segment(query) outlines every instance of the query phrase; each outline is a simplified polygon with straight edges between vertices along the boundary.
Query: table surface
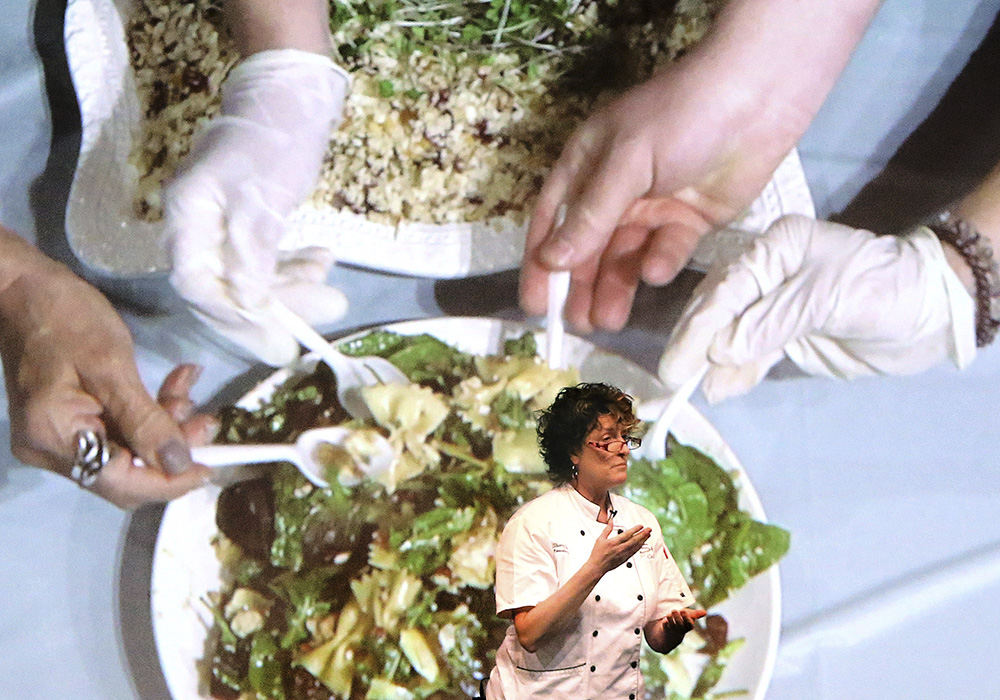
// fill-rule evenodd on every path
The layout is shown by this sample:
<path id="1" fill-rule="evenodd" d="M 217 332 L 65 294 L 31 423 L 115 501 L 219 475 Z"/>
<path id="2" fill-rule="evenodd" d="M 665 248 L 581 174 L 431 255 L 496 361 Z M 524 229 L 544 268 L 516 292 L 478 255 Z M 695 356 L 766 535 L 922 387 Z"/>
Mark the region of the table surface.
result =
<path id="1" fill-rule="evenodd" d="M 944 366 L 914 377 L 838 382 L 813 378 L 771 377 L 749 395 L 713 407 L 694 400 L 744 463 L 772 520 L 793 532 L 791 551 L 782 563 L 783 632 L 769 699 L 997 697 L 1000 687 L 994 671 L 996 630 L 1000 628 L 1000 475 L 994 440 L 1000 433 L 1000 350 L 984 350 L 966 372 Z M 0 466 L 0 698 L 167 698 L 149 623 L 149 571 L 161 506 L 123 513 L 63 479 L 16 462 L 4 448 Z M 853 212 L 849 204 L 930 111 L 989 29 L 1000 1 L 887 0 L 845 74 L 799 148 L 820 215 Z M 73 144 L 72 106 L 47 100 L 41 58 L 57 49 L 59 2 L 10 2 L 0 33 L 1 222 L 50 243 L 66 196 L 66 157 Z M 351 313 L 330 333 L 380 322 L 452 314 L 516 318 L 516 273 L 471 280 L 436 282 L 336 268 L 330 278 L 351 297 Z M 148 316 L 125 312 L 137 342 L 140 371 L 151 390 L 177 361 L 195 361 L 206 367 L 195 396 L 201 403 L 233 396 L 262 371 L 216 346 L 183 314 Z M 591 339 L 653 369 L 672 322 L 697 276 L 687 272 L 666 289 L 642 289 L 629 327 L 620 334 L 597 334 Z M 156 283 L 114 288 L 128 297 L 165 293 Z M 9 423 L 0 422 L 0 443 L 7 442 Z"/>

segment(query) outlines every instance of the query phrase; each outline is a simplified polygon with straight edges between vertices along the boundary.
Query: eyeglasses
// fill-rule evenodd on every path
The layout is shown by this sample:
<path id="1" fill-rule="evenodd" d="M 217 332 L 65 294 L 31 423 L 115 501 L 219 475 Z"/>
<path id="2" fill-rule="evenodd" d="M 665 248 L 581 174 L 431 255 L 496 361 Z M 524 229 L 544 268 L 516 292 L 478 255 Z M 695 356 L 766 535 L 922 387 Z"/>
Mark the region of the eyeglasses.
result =
<path id="1" fill-rule="evenodd" d="M 603 442 L 589 441 L 585 444 L 604 451 L 619 453 L 625 445 L 631 450 L 638 448 L 642 442 L 640 438 L 632 436 L 625 436 L 620 439 L 609 440 Z"/>

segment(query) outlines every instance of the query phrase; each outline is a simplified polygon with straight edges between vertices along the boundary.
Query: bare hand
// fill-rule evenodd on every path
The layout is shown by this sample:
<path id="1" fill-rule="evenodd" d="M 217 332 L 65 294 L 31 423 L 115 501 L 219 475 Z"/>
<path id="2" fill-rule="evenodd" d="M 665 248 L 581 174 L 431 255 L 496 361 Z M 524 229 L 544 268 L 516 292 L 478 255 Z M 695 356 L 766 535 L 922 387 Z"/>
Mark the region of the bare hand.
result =
<path id="1" fill-rule="evenodd" d="M 611 519 L 596 541 L 589 560 L 600 570 L 602 574 L 612 570 L 624 563 L 639 550 L 649 537 L 652 529 L 637 525 L 618 535 L 612 536 L 612 532 L 615 527 Z"/>
<path id="2" fill-rule="evenodd" d="M 670 634 L 680 633 L 682 634 L 694 628 L 694 621 L 701 618 L 705 617 L 707 613 L 705 609 L 678 609 L 670 612 L 659 620 L 663 627 L 664 632 Z"/>
<path id="3" fill-rule="evenodd" d="M 0 292 L 0 347 L 9 400 L 12 453 L 20 460 L 67 476 L 70 471 L 77 431 L 91 429 L 119 445 L 91 488 L 100 495 L 124 509 L 146 502 L 173 498 L 203 483 L 208 470 L 192 463 L 187 440 L 200 441 L 211 429 L 211 418 L 192 417 L 187 392 L 197 373 L 189 366 L 168 376 L 160 397 L 166 409 L 151 398 L 138 376 L 130 334 L 118 314 L 94 287 L 26 245 L 16 249 L 25 259 L 18 275 Z M 139 457 L 146 467 L 134 466 L 133 456 Z"/>
<path id="4" fill-rule="evenodd" d="M 796 139 L 792 129 L 772 128 L 732 95 L 744 96 L 745 88 L 731 93 L 713 83 L 699 63 L 687 63 L 669 68 L 595 113 L 572 135 L 542 188 L 529 228 L 521 276 L 521 304 L 529 314 L 543 314 L 546 304 L 546 280 L 549 270 L 570 269 L 573 277 L 566 318 L 582 332 L 596 326 L 614 331 L 625 325 L 640 278 L 649 284 L 666 284 L 684 267 L 702 235 L 736 217 L 757 196 Z M 556 211 L 566 203 L 565 223 L 555 228 Z"/>
<path id="5" fill-rule="evenodd" d="M 211 471 L 200 465 L 192 464 L 181 474 L 171 474 L 149 467 L 129 449 L 121 448 L 120 452 L 129 459 L 112 460 L 102 471 L 93 489 L 105 498 L 122 507 L 134 507 L 145 502 L 169 500 L 205 483 Z M 192 386 L 200 374 L 200 367 L 184 363 L 174 368 L 163 381 L 157 395 L 157 404 L 178 426 L 185 442 L 184 452 L 189 453 L 188 446 L 204 445 L 212 441 L 218 429 L 218 421 L 214 416 L 195 412 L 195 406 L 189 395 Z"/>

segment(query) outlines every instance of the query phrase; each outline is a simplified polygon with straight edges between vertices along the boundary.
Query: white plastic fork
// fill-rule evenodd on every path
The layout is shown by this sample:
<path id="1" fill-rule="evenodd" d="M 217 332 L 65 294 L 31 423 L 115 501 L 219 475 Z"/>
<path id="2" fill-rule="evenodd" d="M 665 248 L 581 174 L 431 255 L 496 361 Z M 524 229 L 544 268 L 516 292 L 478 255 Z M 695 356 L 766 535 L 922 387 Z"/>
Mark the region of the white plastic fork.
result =
<path id="1" fill-rule="evenodd" d="M 654 460 L 666 458 L 666 443 L 671 425 L 682 408 L 687 404 L 690 397 L 700 384 L 708 368 L 707 363 L 702 366 L 671 395 L 665 399 L 640 403 L 637 409 L 637 417 L 643 420 L 654 420 L 654 423 L 643 439 L 642 445 L 632 453 L 634 457 Z"/>
<path id="2" fill-rule="evenodd" d="M 548 294 L 546 332 L 546 360 L 550 369 L 563 369 L 563 341 L 565 334 L 565 329 L 563 316 L 565 303 L 567 299 L 571 276 L 569 271 L 549 272 L 548 281 Z"/>
<path id="3" fill-rule="evenodd" d="M 351 357 L 340 352 L 301 317 L 278 300 L 272 299 L 270 305 L 275 320 L 304 346 L 318 355 L 320 359 L 327 363 L 337 378 L 337 392 L 339 401 L 352 416 L 362 420 L 370 418 L 371 414 L 360 392 L 363 387 L 384 384 L 410 384 L 409 378 L 388 360 L 375 356 Z"/>
<path id="4" fill-rule="evenodd" d="M 565 334 L 564 311 L 571 280 L 571 274 L 569 270 L 549 272 L 547 291 L 548 291 L 546 329 L 546 359 L 548 367 L 552 369 L 563 369 L 563 341 Z M 560 226 L 565 219 L 566 205 L 562 204 L 557 210 L 555 222 L 556 227 Z"/>

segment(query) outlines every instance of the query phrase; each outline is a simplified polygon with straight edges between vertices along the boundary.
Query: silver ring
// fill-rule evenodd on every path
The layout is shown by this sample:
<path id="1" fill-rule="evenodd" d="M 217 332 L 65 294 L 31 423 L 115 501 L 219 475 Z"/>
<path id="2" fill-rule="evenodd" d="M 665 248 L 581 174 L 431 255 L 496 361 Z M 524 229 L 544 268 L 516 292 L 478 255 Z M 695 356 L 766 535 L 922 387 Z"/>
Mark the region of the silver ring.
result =
<path id="1" fill-rule="evenodd" d="M 89 488 L 95 482 L 101 470 L 110 459 L 111 453 L 102 436 L 93 430 L 87 429 L 76 432 L 76 449 L 70 477 L 82 487 Z"/>

